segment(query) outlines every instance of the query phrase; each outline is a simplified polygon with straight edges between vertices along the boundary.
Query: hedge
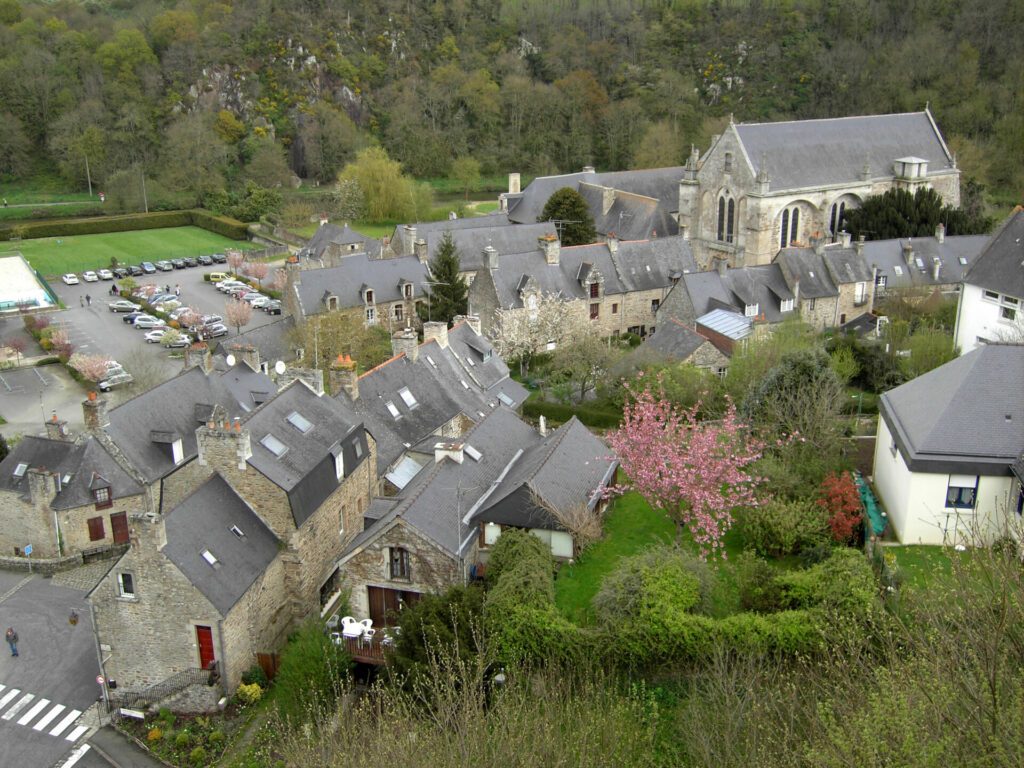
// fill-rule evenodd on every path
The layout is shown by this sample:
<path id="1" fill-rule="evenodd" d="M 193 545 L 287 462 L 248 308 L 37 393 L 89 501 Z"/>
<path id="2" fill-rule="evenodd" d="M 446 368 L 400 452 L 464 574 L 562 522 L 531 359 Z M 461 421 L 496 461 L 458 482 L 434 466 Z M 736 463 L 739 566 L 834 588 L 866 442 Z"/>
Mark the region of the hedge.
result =
<path id="1" fill-rule="evenodd" d="M 582 405 L 574 407 L 564 404 L 530 398 L 523 406 L 523 415 L 529 418 L 537 418 L 543 415 L 546 419 L 559 423 L 568 422 L 572 416 L 576 416 L 580 422 L 589 427 L 609 429 L 617 427 L 622 419 L 622 412 L 614 409 Z"/>
<path id="2" fill-rule="evenodd" d="M 13 222 L 0 225 L 0 240 L 10 240 L 18 230 L 25 239 L 51 237 L 66 237 L 102 233 L 188 226 L 197 226 L 233 240 L 245 240 L 248 236 L 248 227 L 243 223 L 226 217 L 214 215 L 202 209 L 131 214 L 86 218 L 78 218 L 47 221 Z"/>

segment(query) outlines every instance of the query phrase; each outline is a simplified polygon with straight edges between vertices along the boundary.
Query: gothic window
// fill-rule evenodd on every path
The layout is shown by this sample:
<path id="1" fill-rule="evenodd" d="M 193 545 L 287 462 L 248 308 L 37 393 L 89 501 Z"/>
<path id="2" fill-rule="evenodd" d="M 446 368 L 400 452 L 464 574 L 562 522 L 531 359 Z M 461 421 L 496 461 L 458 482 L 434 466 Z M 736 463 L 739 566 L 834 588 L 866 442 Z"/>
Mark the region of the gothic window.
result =
<path id="1" fill-rule="evenodd" d="M 725 237 L 725 224 L 726 206 L 724 197 L 720 197 L 718 205 L 718 214 L 717 237 L 718 241 L 724 241 Z"/>
<path id="2" fill-rule="evenodd" d="M 791 216 L 791 228 L 790 241 L 791 243 L 798 240 L 799 226 L 799 208 L 793 208 Z"/>
<path id="3" fill-rule="evenodd" d="M 730 243 L 734 241 L 735 209 L 735 201 L 731 199 L 728 201 L 727 218 L 726 241 Z"/>
<path id="4" fill-rule="evenodd" d="M 729 196 L 723 195 L 719 197 L 718 212 L 718 216 L 717 239 L 722 242 L 733 242 L 734 238 L 736 206 L 735 201 Z"/>
<path id="5" fill-rule="evenodd" d="M 831 208 L 830 219 L 830 231 L 834 239 L 843 228 L 843 218 L 845 214 L 845 202 L 840 203 L 834 203 Z"/>
<path id="6" fill-rule="evenodd" d="M 789 210 L 787 209 L 783 211 L 782 218 L 780 248 L 784 248 L 788 245 L 789 215 Z"/>
<path id="7" fill-rule="evenodd" d="M 780 240 L 780 247 L 783 248 L 798 240 L 799 230 L 799 208 L 794 206 L 783 211 Z"/>

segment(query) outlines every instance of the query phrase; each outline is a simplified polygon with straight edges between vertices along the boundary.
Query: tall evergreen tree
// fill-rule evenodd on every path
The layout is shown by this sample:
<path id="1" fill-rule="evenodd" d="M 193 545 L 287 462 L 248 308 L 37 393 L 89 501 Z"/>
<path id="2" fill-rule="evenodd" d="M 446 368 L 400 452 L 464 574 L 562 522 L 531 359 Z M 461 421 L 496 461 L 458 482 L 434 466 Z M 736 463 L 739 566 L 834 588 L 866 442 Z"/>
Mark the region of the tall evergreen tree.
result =
<path id="1" fill-rule="evenodd" d="M 429 265 L 431 284 L 427 292 L 428 305 L 420 309 L 421 318 L 437 321 L 443 320 L 450 324 L 455 315 L 468 314 L 468 287 L 460 276 L 460 256 L 449 231 L 443 237 L 436 253 Z"/>
<path id="2" fill-rule="evenodd" d="M 976 207 L 971 214 L 962 209 L 943 204 L 942 199 L 934 189 L 920 188 L 914 194 L 902 189 L 891 189 L 880 195 L 867 198 L 860 208 L 848 208 L 843 219 L 843 227 L 855 238 L 863 234 L 867 240 L 892 239 L 906 237 L 929 237 L 935 234 L 936 227 L 940 222 L 944 224 L 947 235 L 984 234 L 991 228 L 992 222 Z"/>
<path id="3" fill-rule="evenodd" d="M 583 245 L 593 243 L 596 239 L 594 221 L 584 198 L 576 191 L 568 187 L 563 187 L 555 192 L 548 200 L 541 214 L 538 218 L 539 222 L 555 221 L 560 222 L 558 226 L 562 245 L 567 246 Z"/>

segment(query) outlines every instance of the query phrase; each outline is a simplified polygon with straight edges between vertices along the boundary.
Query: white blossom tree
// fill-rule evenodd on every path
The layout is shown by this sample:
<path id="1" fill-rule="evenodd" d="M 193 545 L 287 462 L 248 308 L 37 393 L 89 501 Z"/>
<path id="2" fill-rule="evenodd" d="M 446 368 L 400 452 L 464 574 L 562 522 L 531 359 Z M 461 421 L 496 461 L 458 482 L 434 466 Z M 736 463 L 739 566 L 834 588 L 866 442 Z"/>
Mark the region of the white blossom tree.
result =
<path id="1" fill-rule="evenodd" d="M 499 308 L 494 313 L 493 341 L 497 350 L 506 360 L 518 360 L 521 374 L 525 377 L 534 354 L 569 343 L 590 331 L 585 313 L 586 306 L 581 301 L 564 299 L 558 293 L 529 293 L 525 298 L 523 307 Z"/>

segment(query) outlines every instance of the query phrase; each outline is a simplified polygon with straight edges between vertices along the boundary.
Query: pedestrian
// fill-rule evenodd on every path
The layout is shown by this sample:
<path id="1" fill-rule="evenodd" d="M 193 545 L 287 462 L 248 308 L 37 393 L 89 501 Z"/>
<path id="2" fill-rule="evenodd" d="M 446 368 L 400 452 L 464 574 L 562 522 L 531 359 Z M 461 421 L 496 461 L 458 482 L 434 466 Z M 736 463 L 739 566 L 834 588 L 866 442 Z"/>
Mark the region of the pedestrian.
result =
<path id="1" fill-rule="evenodd" d="M 171 288 L 169 284 L 168 283 L 165 287 L 165 292 L 169 294 L 170 292 L 171 294 Z"/>
<path id="2" fill-rule="evenodd" d="M 175 289 L 175 293 L 176 297 L 180 297 L 181 293 L 181 291 L 180 284 L 176 284 Z"/>
<path id="3" fill-rule="evenodd" d="M 86 304 L 91 307 L 91 296 L 88 294 L 85 295 Z"/>
<path id="4" fill-rule="evenodd" d="M 13 627 L 9 627 L 5 634 L 5 638 L 10 648 L 12 657 L 20 656 L 17 648 L 18 636 Z"/>
<path id="5" fill-rule="evenodd" d="M 80 306 L 83 307 L 85 306 L 85 301 L 83 296 L 80 296 Z"/>

